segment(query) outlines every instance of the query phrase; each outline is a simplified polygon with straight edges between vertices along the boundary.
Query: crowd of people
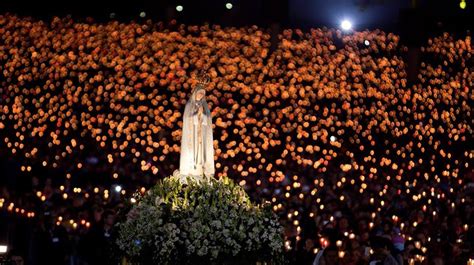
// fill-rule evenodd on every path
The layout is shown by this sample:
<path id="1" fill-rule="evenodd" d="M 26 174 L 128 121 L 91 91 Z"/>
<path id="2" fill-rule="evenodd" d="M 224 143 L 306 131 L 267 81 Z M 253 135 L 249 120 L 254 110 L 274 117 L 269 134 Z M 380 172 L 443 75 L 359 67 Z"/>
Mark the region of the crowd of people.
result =
<path id="1" fill-rule="evenodd" d="M 366 264 L 378 260 L 383 264 L 465 264 L 473 254 L 473 126 L 474 47 L 470 36 L 456 37 L 446 34 L 429 40 L 421 51 L 422 63 L 417 83 L 408 84 L 404 56 L 406 52 L 397 35 L 377 30 L 344 33 L 336 29 L 316 28 L 308 32 L 288 28 L 280 34 L 277 47 L 273 51 L 269 32 L 258 27 L 228 28 L 155 23 L 151 21 L 121 23 L 114 21 L 102 24 L 62 18 L 44 21 L 2 14 L 0 22 L 0 154 L 6 176 L 0 179 L 0 205 L 9 224 L 9 234 L 15 234 L 14 254 L 31 264 L 57 263 L 106 264 L 113 240 L 115 218 L 134 192 L 144 192 L 159 179 L 172 174 L 179 166 L 180 140 L 184 105 L 197 81 L 197 73 L 204 71 L 210 76 L 206 97 L 213 117 L 216 177 L 227 175 L 245 188 L 254 201 L 271 203 L 285 229 L 285 244 L 290 262 L 302 264 Z M 11 231 L 24 230 L 25 225 L 34 232 L 20 235 Z"/>

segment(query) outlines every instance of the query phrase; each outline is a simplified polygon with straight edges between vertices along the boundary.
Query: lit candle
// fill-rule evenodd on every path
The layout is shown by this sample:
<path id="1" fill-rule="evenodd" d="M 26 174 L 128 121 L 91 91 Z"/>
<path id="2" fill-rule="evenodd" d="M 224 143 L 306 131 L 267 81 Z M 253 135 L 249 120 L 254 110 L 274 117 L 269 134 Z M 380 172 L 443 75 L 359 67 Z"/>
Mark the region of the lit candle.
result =
<path id="1" fill-rule="evenodd" d="M 339 251 L 338 255 L 340 259 L 341 257 L 341 259 L 344 258 L 345 254 L 345 252 L 343 251 Z"/>

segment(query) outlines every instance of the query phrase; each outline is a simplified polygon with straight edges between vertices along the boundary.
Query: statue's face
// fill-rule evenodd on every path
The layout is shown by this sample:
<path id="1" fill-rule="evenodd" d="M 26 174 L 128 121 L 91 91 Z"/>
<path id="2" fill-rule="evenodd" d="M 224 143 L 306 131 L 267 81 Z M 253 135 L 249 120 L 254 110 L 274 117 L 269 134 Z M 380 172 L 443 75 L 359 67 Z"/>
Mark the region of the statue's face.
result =
<path id="1" fill-rule="evenodd" d="M 196 96 L 196 100 L 198 101 L 202 99 L 202 97 L 203 99 L 205 95 L 205 91 L 201 89 L 202 90 L 197 91 Z"/>

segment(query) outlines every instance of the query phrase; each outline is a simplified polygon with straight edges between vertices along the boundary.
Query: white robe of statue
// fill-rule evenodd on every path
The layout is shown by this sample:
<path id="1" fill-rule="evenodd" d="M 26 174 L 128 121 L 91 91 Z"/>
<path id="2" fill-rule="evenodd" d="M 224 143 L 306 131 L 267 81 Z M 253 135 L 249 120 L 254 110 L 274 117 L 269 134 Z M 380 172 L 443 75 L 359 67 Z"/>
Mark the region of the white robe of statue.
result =
<path id="1" fill-rule="evenodd" d="M 183 119 L 183 126 L 181 143 L 180 166 L 179 172 L 182 177 L 191 177 L 200 180 L 204 177 L 202 176 L 211 177 L 215 174 L 214 159 L 214 154 L 212 128 L 212 121 L 210 111 L 207 104 L 205 96 L 205 91 L 201 84 L 198 85 L 193 92 L 185 107 Z"/>

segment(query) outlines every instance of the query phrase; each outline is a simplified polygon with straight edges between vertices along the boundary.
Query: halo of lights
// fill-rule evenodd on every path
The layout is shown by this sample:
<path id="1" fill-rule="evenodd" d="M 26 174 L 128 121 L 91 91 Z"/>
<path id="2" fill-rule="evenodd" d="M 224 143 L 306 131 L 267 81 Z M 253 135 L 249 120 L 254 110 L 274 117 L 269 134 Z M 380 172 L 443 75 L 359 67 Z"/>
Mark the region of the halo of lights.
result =
<path id="1" fill-rule="evenodd" d="M 227 10 L 228 9 L 229 10 L 233 8 L 233 4 L 229 2 L 230 3 L 226 3 L 225 5 Z"/>
<path id="2" fill-rule="evenodd" d="M 177 5 L 176 7 L 176 11 L 181 12 L 183 11 L 184 7 L 181 5 Z"/>

